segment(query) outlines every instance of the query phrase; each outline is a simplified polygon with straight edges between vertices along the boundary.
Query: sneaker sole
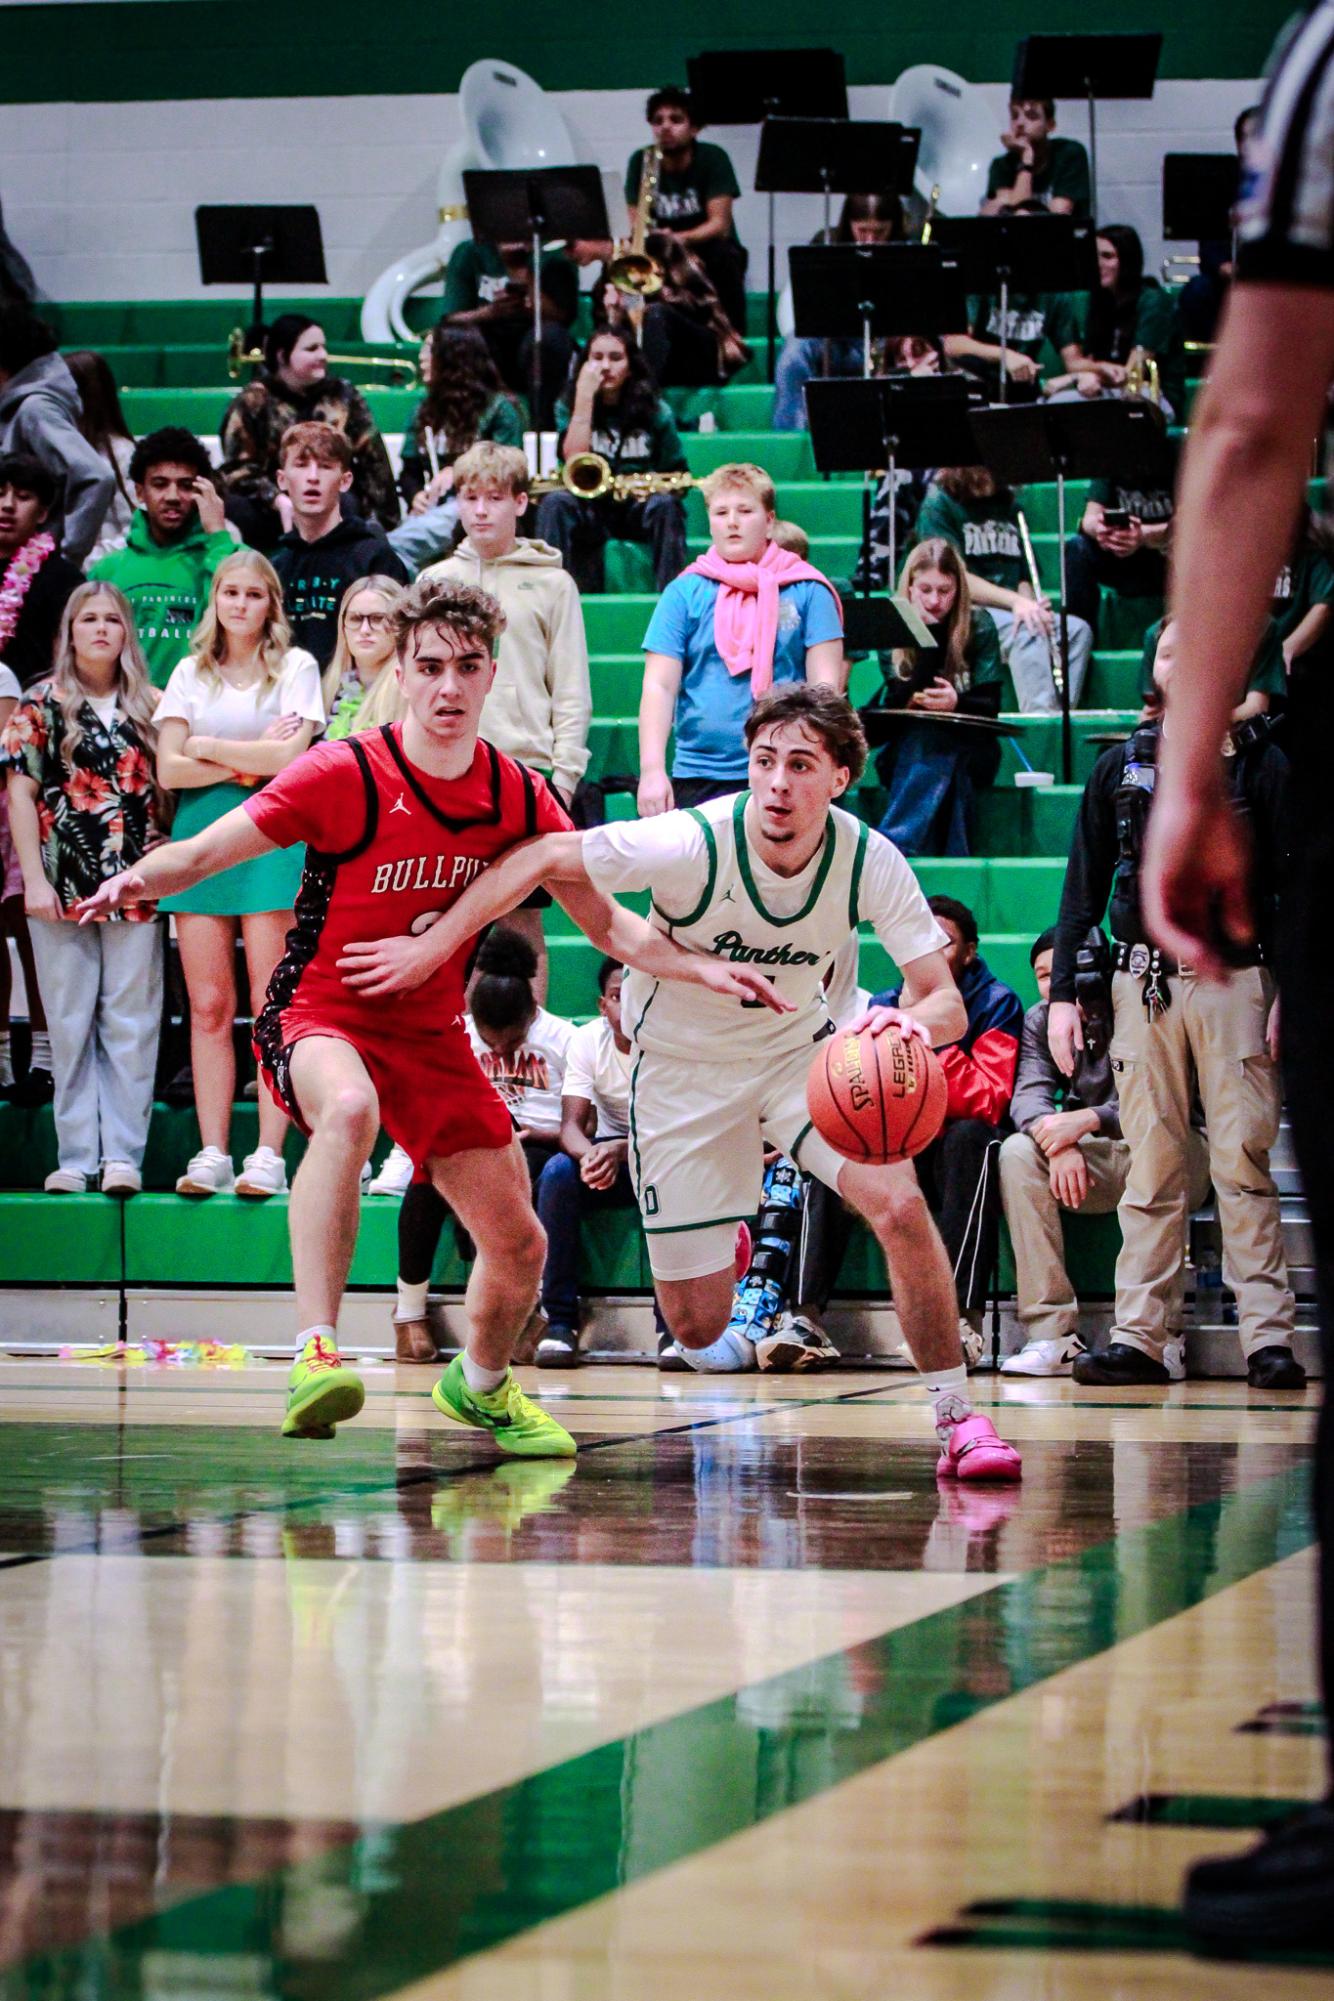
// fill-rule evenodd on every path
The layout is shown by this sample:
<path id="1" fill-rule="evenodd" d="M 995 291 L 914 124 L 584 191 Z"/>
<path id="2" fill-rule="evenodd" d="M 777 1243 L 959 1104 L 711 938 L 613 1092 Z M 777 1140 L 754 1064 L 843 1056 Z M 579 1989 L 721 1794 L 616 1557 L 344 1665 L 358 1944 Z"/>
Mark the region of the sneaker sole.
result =
<path id="1" fill-rule="evenodd" d="M 448 1419 L 491 1436 L 499 1449 L 516 1458 L 565 1459 L 577 1454 L 577 1443 L 565 1433 L 559 1433 L 565 1443 L 541 1442 L 535 1439 L 510 1438 L 506 1427 L 496 1427 L 454 1405 L 443 1392 L 442 1382 L 437 1382 L 431 1390 L 432 1403 Z"/>
<path id="2" fill-rule="evenodd" d="M 548 1347 L 545 1343 L 540 1343 L 535 1353 L 535 1365 L 540 1369 L 568 1369 L 578 1366 L 578 1355 L 576 1350 L 561 1345 Z"/>
<path id="3" fill-rule="evenodd" d="M 238 1180 L 234 1185 L 232 1193 L 241 1198 L 252 1200 L 267 1200 L 277 1195 L 291 1192 L 285 1184 L 279 1188 L 260 1187 Z"/>
<path id="4" fill-rule="evenodd" d="M 196 1184 L 182 1179 L 176 1185 L 176 1194 L 200 1200 L 223 1192 L 233 1192 L 229 1186 L 219 1187 Z"/>
<path id="5" fill-rule="evenodd" d="M 756 1349 L 757 1365 L 760 1371 L 787 1373 L 807 1372 L 825 1366 L 825 1360 L 799 1342 L 780 1337 L 772 1342 Z"/>
<path id="6" fill-rule="evenodd" d="M 1021 1367 L 1013 1365 L 1018 1358 L 1010 1358 L 1001 1364 L 1000 1373 L 1011 1378 L 1023 1378 L 1038 1379 L 1071 1377 L 1073 1372 L 1073 1359 L 1055 1364 L 1029 1365 Z"/>
<path id="7" fill-rule="evenodd" d="M 288 1410 L 281 1428 L 283 1436 L 333 1437 L 336 1424 L 349 1420 L 361 1411 L 365 1400 L 364 1384 L 354 1375 L 343 1373 L 313 1387 L 298 1404 Z"/>

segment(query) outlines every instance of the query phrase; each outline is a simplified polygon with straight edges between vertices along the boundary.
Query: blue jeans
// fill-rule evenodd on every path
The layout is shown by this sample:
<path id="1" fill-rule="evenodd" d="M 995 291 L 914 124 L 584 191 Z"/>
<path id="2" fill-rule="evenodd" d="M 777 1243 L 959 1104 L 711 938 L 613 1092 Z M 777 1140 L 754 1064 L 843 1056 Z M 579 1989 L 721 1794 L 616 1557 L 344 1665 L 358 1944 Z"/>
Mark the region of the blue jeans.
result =
<path id="1" fill-rule="evenodd" d="M 606 1189 L 594 1189 L 582 1181 L 577 1160 L 560 1151 L 547 1162 L 536 1183 L 535 1208 L 547 1235 L 547 1250 L 542 1283 L 541 1308 L 551 1326 L 578 1330 L 580 1302 L 579 1286 L 580 1228 L 583 1216 L 599 1209 L 636 1207 L 636 1200 L 627 1164 L 623 1162 L 612 1185 Z"/>
<path id="2" fill-rule="evenodd" d="M 903 726 L 903 741 L 879 758 L 878 770 L 889 791 L 889 801 L 879 829 L 906 857 L 931 853 L 952 857 L 969 856 L 969 822 L 973 791 L 967 751 L 956 744 L 941 741 L 941 735 L 927 725 Z"/>
<path id="3" fill-rule="evenodd" d="M 772 428 L 777 431 L 794 431 L 807 429 L 804 395 L 805 384 L 811 377 L 823 374 L 824 339 L 789 337 L 784 343 L 776 362 Z M 836 339 L 830 341 L 830 376 L 860 376 L 864 367 L 861 344 L 854 340 Z"/>

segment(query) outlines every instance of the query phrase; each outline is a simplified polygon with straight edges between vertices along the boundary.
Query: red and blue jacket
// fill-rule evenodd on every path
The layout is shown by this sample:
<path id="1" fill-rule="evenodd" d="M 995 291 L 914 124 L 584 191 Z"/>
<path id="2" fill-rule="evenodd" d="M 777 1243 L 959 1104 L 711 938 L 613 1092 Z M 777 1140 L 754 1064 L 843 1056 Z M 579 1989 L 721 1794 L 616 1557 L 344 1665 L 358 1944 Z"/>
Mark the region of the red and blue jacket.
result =
<path id="1" fill-rule="evenodd" d="M 1015 1082 L 1024 1014 L 1020 996 L 993 975 L 980 956 L 965 968 L 957 983 L 967 1011 L 968 1025 L 960 1040 L 937 1050 L 948 1084 L 947 1119 L 973 1118 L 998 1128 L 1007 1115 Z M 900 988 L 874 995 L 872 1005 L 900 1006 Z"/>

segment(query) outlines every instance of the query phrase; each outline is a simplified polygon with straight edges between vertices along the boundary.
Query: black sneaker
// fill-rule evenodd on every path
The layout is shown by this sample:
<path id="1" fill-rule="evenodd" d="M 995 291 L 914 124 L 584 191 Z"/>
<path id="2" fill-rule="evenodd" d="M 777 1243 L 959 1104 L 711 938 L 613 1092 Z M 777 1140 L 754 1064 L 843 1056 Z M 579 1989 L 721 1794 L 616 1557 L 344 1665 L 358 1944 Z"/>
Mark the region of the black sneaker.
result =
<path id="1" fill-rule="evenodd" d="M 54 1086 L 52 1074 L 43 1068 L 30 1068 L 26 1074 L 11 1087 L 8 1094 L 11 1103 L 22 1109 L 36 1109 L 50 1102 L 54 1096 Z"/>
<path id="2" fill-rule="evenodd" d="M 1087 1386 L 1117 1387 L 1142 1385 L 1165 1386 L 1171 1381 L 1168 1369 L 1139 1349 L 1127 1343 L 1113 1342 L 1103 1351 L 1082 1354 L 1075 1359 L 1072 1370 L 1073 1380 Z"/>
<path id="3" fill-rule="evenodd" d="M 1254 1352 L 1248 1360 L 1247 1380 L 1250 1387 L 1268 1390 L 1303 1390 L 1307 1382 L 1306 1372 L 1287 1345 L 1271 1345 Z"/>
<path id="4" fill-rule="evenodd" d="M 577 1330 L 553 1324 L 549 1324 L 537 1345 L 535 1356 L 536 1366 L 540 1368 L 569 1368 L 577 1366 L 579 1358 Z"/>
<path id="5" fill-rule="evenodd" d="M 661 1371 L 684 1372 L 688 1370 L 689 1366 L 672 1336 L 666 1331 L 658 1336 L 658 1346 L 657 1365 Z"/>
<path id="6" fill-rule="evenodd" d="M 1325 1802 L 1298 1814 L 1241 1856 L 1201 1861 L 1188 1871 L 1184 1884 L 1183 1913 L 1188 1930 L 1213 1951 L 1244 1953 L 1249 1948 L 1274 1948 L 1313 1944 L 1334 1945 L 1334 1807 Z"/>

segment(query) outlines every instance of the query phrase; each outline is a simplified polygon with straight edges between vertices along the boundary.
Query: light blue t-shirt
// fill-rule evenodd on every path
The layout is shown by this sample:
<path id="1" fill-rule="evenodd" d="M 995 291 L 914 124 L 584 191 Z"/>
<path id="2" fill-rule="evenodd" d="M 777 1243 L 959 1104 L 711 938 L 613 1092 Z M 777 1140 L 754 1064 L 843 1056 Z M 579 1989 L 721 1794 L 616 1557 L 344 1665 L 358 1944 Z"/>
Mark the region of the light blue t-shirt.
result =
<path id="1" fill-rule="evenodd" d="M 742 731 L 752 703 L 749 675 L 730 675 L 714 641 L 714 613 L 719 584 L 698 574 L 682 574 L 667 586 L 654 612 L 643 643 L 645 652 L 657 652 L 682 661 L 683 674 L 674 717 L 675 746 L 671 776 L 744 780 L 749 765 Z M 781 587 L 773 675 L 774 684 L 804 680 L 807 648 L 842 636 L 838 605 L 830 587 L 804 579 Z"/>

